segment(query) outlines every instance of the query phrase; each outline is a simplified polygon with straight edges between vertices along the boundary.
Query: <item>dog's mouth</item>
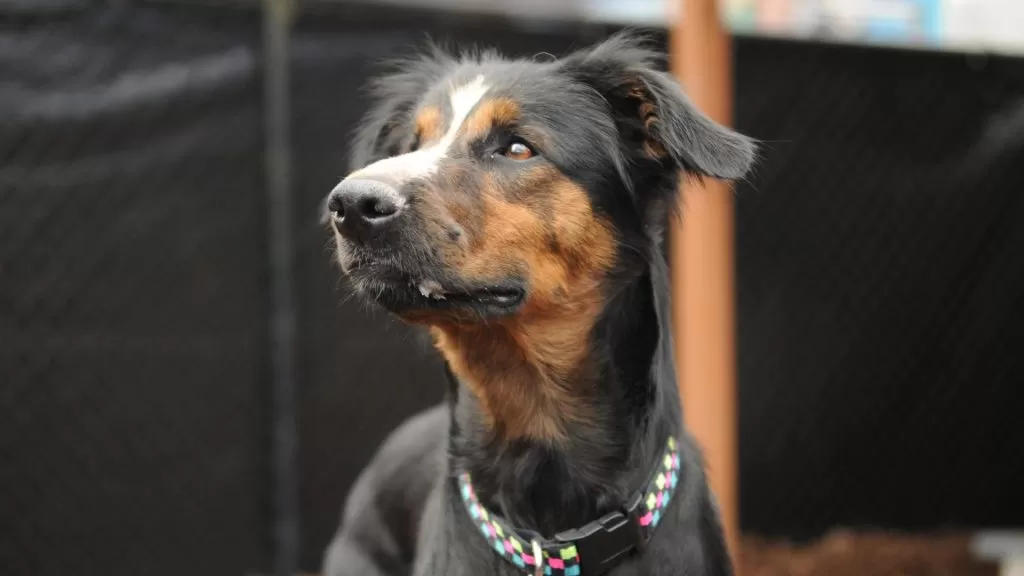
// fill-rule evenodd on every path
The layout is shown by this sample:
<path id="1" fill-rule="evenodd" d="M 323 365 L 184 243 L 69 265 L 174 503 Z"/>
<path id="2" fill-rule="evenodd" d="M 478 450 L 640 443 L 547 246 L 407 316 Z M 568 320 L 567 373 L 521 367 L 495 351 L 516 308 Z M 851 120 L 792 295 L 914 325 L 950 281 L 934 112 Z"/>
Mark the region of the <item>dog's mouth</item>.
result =
<path id="1" fill-rule="evenodd" d="M 480 316 L 508 315 L 515 312 L 525 300 L 527 292 L 524 282 L 516 277 L 494 281 L 471 281 L 447 278 L 440 274 L 431 274 L 425 271 L 408 271 L 379 263 L 363 262 L 351 262 L 345 269 L 356 293 L 399 315 L 413 315 L 420 316 L 424 313 L 452 311 L 468 311 Z"/>
<path id="2" fill-rule="evenodd" d="M 472 289 L 447 289 L 438 281 L 429 279 L 420 281 L 416 287 L 422 297 L 437 301 L 446 301 L 456 305 L 462 304 L 504 307 L 517 306 L 522 300 L 525 294 L 524 290 L 515 286 L 494 284 Z"/>

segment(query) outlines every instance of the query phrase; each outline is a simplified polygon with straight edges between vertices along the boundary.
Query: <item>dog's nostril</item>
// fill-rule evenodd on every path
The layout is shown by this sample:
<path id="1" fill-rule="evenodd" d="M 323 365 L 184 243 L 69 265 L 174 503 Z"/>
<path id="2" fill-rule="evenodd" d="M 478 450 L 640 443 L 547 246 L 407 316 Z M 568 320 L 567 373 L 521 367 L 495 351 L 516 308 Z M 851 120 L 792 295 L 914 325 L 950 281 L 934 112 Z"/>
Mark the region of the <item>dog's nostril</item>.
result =
<path id="1" fill-rule="evenodd" d="M 388 217 L 398 213 L 398 204 L 389 198 L 373 197 L 371 196 L 360 199 L 357 204 L 357 208 L 362 216 L 370 220 Z M 344 211 L 342 210 L 342 218 Z"/>
<path id="2" fill-rule="evenodd" d="M 333 195 L 328 199 L 327 210 L 337 219 L 343 219 L 345 215 L 345 209 L 344 204 L 339 196 Z"/>

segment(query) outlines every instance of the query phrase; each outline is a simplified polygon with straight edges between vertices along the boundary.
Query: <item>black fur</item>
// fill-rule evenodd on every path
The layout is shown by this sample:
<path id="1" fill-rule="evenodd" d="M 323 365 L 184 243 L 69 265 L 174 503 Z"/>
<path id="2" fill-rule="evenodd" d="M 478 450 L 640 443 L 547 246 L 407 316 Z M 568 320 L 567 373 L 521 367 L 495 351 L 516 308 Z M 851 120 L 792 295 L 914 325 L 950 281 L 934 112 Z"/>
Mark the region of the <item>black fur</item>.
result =
<path id="1" fill-rule="evenodd" d="M 660 454 L 668 433 L 681 438 L 682 473 L 677 495 L 644 554 L 630 558 L 612 572 L 616 575 L 728 575 L 732 569 L 698 449 L 683 430 L 673 354 L 667 265 L 661 253 L 659 233 L 683 173 L 726 178 L 740 178 L 755 160 L 754 142 L 711 121 L 694 107 L 671 77 L 655 68 L 657 55 L 634 37 L 623 35 L 555 62 L 505 61 L 491 55 L 458 59 L 436 51 L 406 64 L 375 86 L 376 106 L 357 135 L 352 167 L 409 150 L 413 109 L 439 82 L 483 72 L 521 102 L 557 137 L 544 156 L 589 192 L 593 205 L 614 224 L 621 248 L 617 267 L 605 285 L 606 306 L 591 336 L 591 355 L 599 373 L 594 421 L 571 426 L 567 442 L 557 445 L 528 440 L 506 441 L 495 438 L 484 426 L 474 397 L 449 374 L 451 384 L 446 404 L 408 421 L 387 440 L 351 493 L 340 529 L 325 558 L 326 576 L 519 574 L 490 549 L 468 518 L 450 479 L 460 470 L 471 471 L 478 493 L 488 506 L 516 525 L 545 535 L 580 526 L 622 506 L 628 495 L 641 487 Z M 656 109 L 656 120 L 645 124 L 638 111 L 637 91 Z M 652 158 L 642 146 L 652 138 L 668 154 Z"/>

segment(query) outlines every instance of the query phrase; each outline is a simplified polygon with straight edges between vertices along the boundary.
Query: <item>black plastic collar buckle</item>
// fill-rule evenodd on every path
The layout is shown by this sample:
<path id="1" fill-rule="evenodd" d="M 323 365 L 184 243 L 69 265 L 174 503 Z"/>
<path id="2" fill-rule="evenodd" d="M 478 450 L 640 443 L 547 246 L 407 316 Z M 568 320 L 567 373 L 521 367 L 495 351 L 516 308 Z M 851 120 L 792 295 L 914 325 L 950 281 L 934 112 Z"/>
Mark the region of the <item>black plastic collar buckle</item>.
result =
<path id="1" fill-rule="evenodd" d="M 637 513 L 643 497 L 639 493 L 632 497 L 623 510 L 610 513 L 601 518 L 578 529 L 570 530 L 555 535 L 554 541 L 575 544 L 579 556 L 581 576 L 595 576 L 605 573 L 629 556 L 642 550 L 647 541 Z"/>

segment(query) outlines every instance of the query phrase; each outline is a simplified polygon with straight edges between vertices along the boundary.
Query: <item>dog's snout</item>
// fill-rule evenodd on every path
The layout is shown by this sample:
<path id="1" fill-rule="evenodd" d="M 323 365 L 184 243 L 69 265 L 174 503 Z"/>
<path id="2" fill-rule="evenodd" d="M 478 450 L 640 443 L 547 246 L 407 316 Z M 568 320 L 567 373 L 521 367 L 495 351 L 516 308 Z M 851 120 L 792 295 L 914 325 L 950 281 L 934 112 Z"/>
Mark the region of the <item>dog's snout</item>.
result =
<path id="1" fill-rule="evenodd" d="M 396 189 L 382 181 L 366 179 L 345 179 L 332 191 L 328 200 L 328 209 L 332 212 L 335 225 L 342 235 L 358 240 L 368 240 L 387 228 L 401 212 L 404 206 L 404 200 Z"/>

